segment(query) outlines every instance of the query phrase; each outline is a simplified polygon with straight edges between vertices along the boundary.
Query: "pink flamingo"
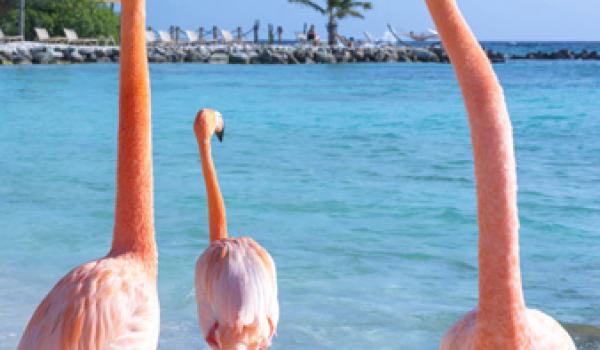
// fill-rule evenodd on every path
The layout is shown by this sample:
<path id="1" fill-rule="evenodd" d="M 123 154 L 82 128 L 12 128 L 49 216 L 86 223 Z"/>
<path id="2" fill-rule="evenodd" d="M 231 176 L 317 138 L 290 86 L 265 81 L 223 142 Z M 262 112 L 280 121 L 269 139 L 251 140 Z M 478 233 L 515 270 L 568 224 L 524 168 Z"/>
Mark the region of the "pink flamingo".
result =
<path id="1" fill-rule="evenodd" d="M 474 155 L 478 210 L 479 234 L 479 306 L 469 313 L 445 334 L 440 349 L 475 349 L 498 350 L 521 349 L 556 350 L 575 349 L 573 341 L 557 321 L 540 311 L 526 308 L 522 290 L 518 246 L 518 222 L 516 194 L 516 176 L 511 124 L 505 103 L 502 89 L 485 54 L 463 18 L 454 0 L 426 0 L 427 4 L 438 29 L 455 71 L 464 99 L 469 119 Z"/>
<path id="2" fill-rule="evenodd" d="M 124 0 L 122 6 L 119 130 L 115 221 L 112 248 L 106 257 L 86 263 L 72 270 L 55 285 L 35 311 L 19 343 L 18 350 L 131 349 L 156 349 L 159 335 L 159 303 L 157 293 L 157 254 L 154 236 L 150 100 L 144 28 L 145 20 L 145 0 Z"/>
<path id="3" fill-rule="evenodd" d="M 252 350 L 267 349 L 278 324 L 279 308 L 277 297 L 277 282 L 274 261 L 266 250 L 249 237 L 227 238 L 227 230 L 225 209 L 211 155 L 211 137 L 215 132 L 220 142 L 224 132 L 224 122 L 220 113 L 209 109 L 203 109 L 198 114 L 194 123 L 194 129 L 198 144 L 207 194 L 209 225 L 210 245 L 198 259 L 195 272 L 195 286 L 199 320 L 206 341 L 212 349 L 233 350 Z"/>

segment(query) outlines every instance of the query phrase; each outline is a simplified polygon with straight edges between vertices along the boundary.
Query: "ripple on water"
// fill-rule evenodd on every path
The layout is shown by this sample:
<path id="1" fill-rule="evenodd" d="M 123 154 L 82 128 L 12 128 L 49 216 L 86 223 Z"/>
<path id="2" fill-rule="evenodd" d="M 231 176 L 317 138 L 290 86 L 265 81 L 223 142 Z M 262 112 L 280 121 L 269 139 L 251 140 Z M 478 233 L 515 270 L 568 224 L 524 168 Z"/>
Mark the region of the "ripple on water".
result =
<path id="1" fill-rule="evenodd" d="M 209 106 L 223 111 L 227 126 L 225 141 L 214 145 L 213 152 L 227 206 L 230 233 L 251 235 L 273 255 L 278 267 L 282 318 L 273 349 L 434 349 L 447 328 L 477 304 L 477 223 L 470 139 L 462 101 L 449 65 L 390 65 L 305 66 L 254 66 L 152 65 L 152 86 L 156 229 L 160 257 L 161 349 L 206 349 L 198 328 L 193 290 L 193 270 L 196 259 L 207 245 L 207 213 L 197 147 L 190 123 L 200 107 Z M 51 286 L 73 266 L 107 253 L 112 231 L 117 118 L 117 65 L 76 66 L 4 67 L 0 70 L 0 169 L 0 232 L 4 248 L 0 257 L 0 349 L 14 348 L 31 312 Z M 600 325 L 600 291 L 592 281 L 600 280 L 598 241 L 599 211 L 600 120 L 595 114 L 600 108 L 600 64 L 596 62 L 514 62 L 498 67 L 514 125 L 518 166 L 523 276 L 527 302 L 566 323 L 581 349 L 599 349 L 597 329 L 590 325 Z"/>

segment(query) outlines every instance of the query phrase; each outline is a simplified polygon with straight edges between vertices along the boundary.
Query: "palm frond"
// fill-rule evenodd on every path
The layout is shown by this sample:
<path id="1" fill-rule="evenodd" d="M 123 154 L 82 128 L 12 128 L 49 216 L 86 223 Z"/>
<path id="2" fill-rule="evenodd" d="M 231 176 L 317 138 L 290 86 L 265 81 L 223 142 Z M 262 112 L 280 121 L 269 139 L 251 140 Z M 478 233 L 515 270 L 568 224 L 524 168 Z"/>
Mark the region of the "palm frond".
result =
<path id="1" fill-rule="evenodd" d="M 352 9 L 340 9 L 335 13 L 335 17 L 339 18 L 340 19 L 350 16 L 350 17 L 354 17 L 364 19 L 364 15 L 356 10 Z"/>
<path id="2" fill-rule="evenodd" d="M 319 12 L 322 14 L 326 14 L 327 12 L 327 10 L 315 2 L 310 0 L 288 0 L 288 2 L 293 3 L 304 5 L 310 7 Z"/>
<path id="3" fill-rule="evenodd" d="M 360 7 L 366 10 L 369 10 L 373 8 L 373 6 L 372 2 L 364 1 L 352 1 L 350 4 L 351 7 Z"/>

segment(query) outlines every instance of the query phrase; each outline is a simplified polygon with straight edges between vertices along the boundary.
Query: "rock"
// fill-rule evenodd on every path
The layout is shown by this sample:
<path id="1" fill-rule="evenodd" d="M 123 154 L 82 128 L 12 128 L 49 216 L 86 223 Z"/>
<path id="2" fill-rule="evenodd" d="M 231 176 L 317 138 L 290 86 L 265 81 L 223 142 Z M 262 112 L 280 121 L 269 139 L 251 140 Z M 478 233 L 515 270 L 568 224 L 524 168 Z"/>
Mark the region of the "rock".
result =
<path id="1" fill-rule="evenodd" d="M 338 49 L 333 52 L 333 54 L 337 63 L 344 63 L 353 62 L 354 58 L 352 54 L 348 51 L 344 49 Z"/>
<path id="2" fill-rule="evenodd" d="M 94 50 L 90 48 L 79 48 L 78 52 L 83 58 L 85 63 L 92 63 L 96 62 L 97 58 Z"/>
<path id="3" fill-rule="evenodd" d="M 172 49 L 169 53 L 171 63 L 172 62 L 183 62 L 185 58 L 186 54 L 185 53 L 182 49 Z"/>
<path id="4" fill-rule="evenodd" d="M 358 48 L 352 51 L 353 60 L 356 62 L 365 62 L 367 59 L 364 50 L 360 48 Z"/>
<path id="5" fill-rule="evenodd" d="M 421 48 L 413 48 L 411 51 L 412 60 L 414 61 L 423 62 L 439 62 L 440 60 L 438 56 L 436 54 L 429 50 Z"/>
<path id="6" fill-rule="evenodd" d="M 374 62 L 378 62 L 378 63 L 386 61 L 385 60 L 385 52 L 382 50 L 378 49 L 371 52 L 370 56 L 370 60 Z"/>
<path id="7" fill-rule="evenodd" d="M 39 48 L 34 48 L 30 50 L 31 55 L 32 59 L 31 58 L 32 63 L 37 64 L 51 64 L 57 62 L 57 58 L 52 50 L 45 47 L 37 47 Z"/>
<path id="8" fill-rule="evenodd" d="M 449 58 L 447 54 L 443 48 L 438 46 L 439 47 L 431 47 L 429 50 L 432 52 L 438 57 L 439 61 L 440 62 L 447 63 L 449 62 Z"/>
<path id="9" fill-rule="evenodd" d="M 163 63 L 167 62 L 167 58 L 165 56 L 165 51 L 157 47 L 153 48 L 151 48 L 148 52 L 148 59 L 150 63 Z"/>
<path id="10" fill-rule="evenodd" d="M 108 56 L 106 52 L 102 49 L 98 49 L 94 50 L 94 53 L 97 58 L 103 58 Z"/>
<path id="11" fill-rule="evenodd" d="M 259 55 L 260 59 L 260 63 L 265 64 L 271 64 L 272 60 L 272 53 L 270 49 L 265 48 L 265 49 L 262 50 Z"/>
<path id="12" fill-rule="evenodd" d="M 84 62 L 84 58 L 75 48 L 71 47 L 66 47 L 68 48 L 63 49 L 63 54 L 66 60 L 72 63 L 82 63 Z"/>
<path id="13" fill-rule="evenodd" d="M 364 61 L 365 62 L 371 62 L 375 61 L 376 63 L 377 55 L 377 50 L 373 48 L 367 48 L 363 50 L 365 58 Z"/>
<path id="14" fill-rule="evenodd" d="M 119 62 L 120 53 L 119 49 L 115 48 L 110 48 L 107 53 L 110 58 L 112 62 Z"/>
<path id="15" fill-rule="evenodd" d="M 324 49 L 320 49 L 315 53 L 314 58 L 316 63 L 329 64 L 336 63 L 336 60 L 334 56 L 329 52 Z"/>
<path id="16" fill-rule="evenodd" d="M 497 52 L 493 50 L 487 50 L 486 53 L 489 60 L 493 63 L 502 63 L 506 62 L 506 57 L 504 54 Z"/>
<path id="17" fill-rule="evenodd" d="M 231 52 L 229 55 L 229 63 L 232 64 L 246 64 L 250 63 L 250 58 L 246 53 L 242 52 Z"/>
<path id="18" fill-rule="evenodd" d="M 9 59 L 11 60 L 13 64 L 32 64 L 32 57 L 29 51 L 20 48 L 10 53 Z"/>
<path id="19" fill-rule="evenodd" d="M 301 63 L 305 63 L 308 56 L 308 51 L 303 48 L 297 48 L 293 51 L 292 55 L 296 60 L 297 62 Z"/>
<path id="20" fill-rule="evenodd" d="M 22 48 L 16 48 L 18 49 L 14 52 L 17 54 L 21 56 L 25 59 L 29 61 L 33 60 L 32 59 L 32 56 L 30 51 Z"/>
<path id="21" fill-rule="evenodd" d="M 300 63 L 295 57 L 293 54 L 287 54 L 288 59 L 288 63 L 291 64 L 298 64 Z"/>
<path id="22" fill-rule="evenodd" d="M 229 55 L 226 53 L 217 51 L 212 53 L 212 54 L 208 59 L 207 63 L 214 64 L 225 64 L 229 63 Z"/>
<path id="23" fill-rule="evenodd" d="M 250 60 L 249 64 L 259 64 L 260 62 L 260 57 L 259 53 L 255 50 L 252 50 L 247 52 L 248 56 Z"/>
<path id="24" fill-rule="evenodd" d="M 13 62 L 11 59 L 11 54 L 10 52 L 0 51 L 0 65 L 6 65 L 13 64 Z"/>
<path id="25" fill-rule="evenodd" d="M 287 53 L 283 52 L 274 51 L 271 55 L 271 62 L 269 63 L 276 64 L 287 64 L 288 62 L 288 57 Z"/>
<path id="26" fill-rule="evenodd" d="M 552 55 L 556 57 L 556 59 L 574 59 L 575 57 L 574 53 L 567 49 L 563 49 L 558 51 Z"/>
<path id="27" fill-rule="evenodd" d="M 284 51 L 267 48 L 260 51 L 260 63 L 267 64 L 287 64 L 289 60 L 289 55 Z"/>
<path id="28" fill-rule="evenodd" d="M 396 51 L 391 49 L 389 49 L 384 51 L 383 52 L 383 62 L 389 62 L 387 63 L 393 62 L 397 62 L 399 59 L 399 57 Z"/>
<path id="29" fill-rule="evenodd" d="M 184 62 L 204 62 L 204 58 L 198 52 L 194 51 L 188 51 L 185 56 L 184 58 Z"/>

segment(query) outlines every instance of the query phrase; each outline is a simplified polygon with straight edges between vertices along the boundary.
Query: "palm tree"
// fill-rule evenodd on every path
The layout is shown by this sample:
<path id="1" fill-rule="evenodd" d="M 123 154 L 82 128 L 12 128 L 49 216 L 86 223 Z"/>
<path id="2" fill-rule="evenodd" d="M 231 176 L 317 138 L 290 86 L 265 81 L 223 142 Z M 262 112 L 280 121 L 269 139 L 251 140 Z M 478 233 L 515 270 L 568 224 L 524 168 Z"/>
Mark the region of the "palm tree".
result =
<path id="1" fill-rule="evenodd" d="M 337 38 L 337 19 L 342 19 L 349 16 L 364 19 L 363 13 L 359 12 L 360 9 L 367 10 L 371 9 L 373 5 L 368 1 L 335 0 L 327 0 L 327 4 L 325 7 L 312 0 L 288 0 L 289 2 L 301 4 L 310 7 L 324 15 L 328 16 L 328 22 L 327 26 L 328 34 L 328 41 L 329 45 L 335 45 Z"/>

